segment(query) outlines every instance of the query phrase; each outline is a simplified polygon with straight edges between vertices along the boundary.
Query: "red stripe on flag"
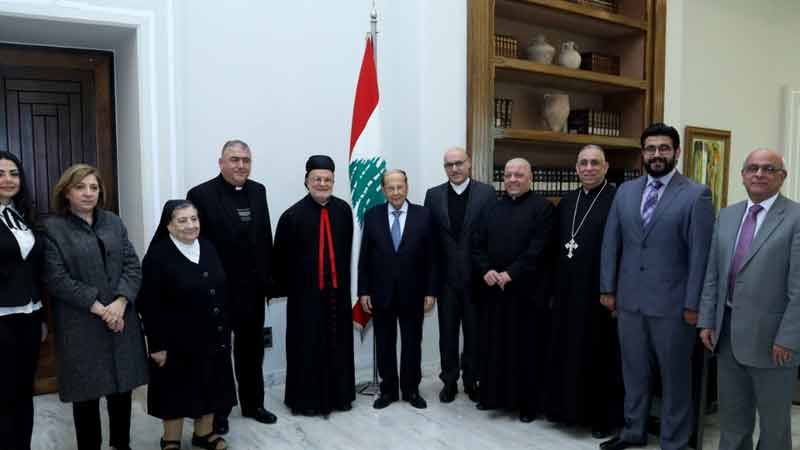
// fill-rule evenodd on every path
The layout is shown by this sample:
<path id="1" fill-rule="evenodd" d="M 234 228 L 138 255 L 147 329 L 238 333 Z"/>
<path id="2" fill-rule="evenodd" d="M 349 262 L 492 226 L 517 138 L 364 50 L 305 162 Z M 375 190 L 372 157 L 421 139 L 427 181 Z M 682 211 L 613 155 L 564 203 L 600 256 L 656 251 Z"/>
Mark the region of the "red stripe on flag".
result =
<path id="1" fill-rule="evenodd" d="M 360 70 L 354 103 L 350 144 L 349 158 L 351 157 L 354 146 L 366 126 L 369 118 L 377 106 L 379 101 L 379 97 L 376 68 L 373 49 L 373 43 L 371 38 L 367 38 L 367 42 Z"/>

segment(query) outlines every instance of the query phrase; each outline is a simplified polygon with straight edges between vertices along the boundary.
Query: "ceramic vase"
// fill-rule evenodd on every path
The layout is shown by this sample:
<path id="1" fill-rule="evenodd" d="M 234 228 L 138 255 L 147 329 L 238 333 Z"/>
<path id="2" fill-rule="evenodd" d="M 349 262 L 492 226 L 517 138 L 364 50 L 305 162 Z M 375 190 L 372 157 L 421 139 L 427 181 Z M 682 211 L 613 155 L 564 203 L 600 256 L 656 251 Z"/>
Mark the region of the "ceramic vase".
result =
<path id="1" fill-rule="evenodd" d="M 572 41 L 567 41 L 562 44 L 561 51 L 559 52 L 558 63 L 559 65 L 570 68 L 575 69 L 579 68 L 581 63 L 581 57 L 580 53 L 576 49 L 576 44 Z"/>
<path id="2" fill-rule="evenodd" d="M 544 103 L 543 114 L 545 121 L 551 130 L 556 132 L 565 130 L 565 126 L 569 115 L 570 109 L 569 95 L 561 93 L 544 94 Z"/>
<path id="3" fill-rule="evenodd" d="M 545 36 L 540 34 L 530 41 L 527 51 L 528 58 L 532 61 L 544 64 L 552 64 L 553 58 L 555 54 L 555 48 L 547 42 Z"/>

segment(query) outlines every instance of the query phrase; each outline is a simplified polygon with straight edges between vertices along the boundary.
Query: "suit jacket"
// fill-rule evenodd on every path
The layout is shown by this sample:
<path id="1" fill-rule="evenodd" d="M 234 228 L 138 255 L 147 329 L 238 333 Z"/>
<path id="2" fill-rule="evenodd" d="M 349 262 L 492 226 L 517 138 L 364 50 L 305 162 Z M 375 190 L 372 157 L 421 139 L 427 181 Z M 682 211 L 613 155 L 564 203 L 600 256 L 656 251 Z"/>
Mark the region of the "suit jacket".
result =
<path id="1" fill-rule="evenodd" d="M 736 278 L 732 294 L 731 333 L 732 351 L 736 359 L 744 365 L 762 368 L 775 368 L 771 354 L 772 345 L 777 344 L 800 353 L 800 204 L 779 195 L 768 212 L 752 243 L 751 247 Z M 722 209 L 714 232 L 702 295 L 698 328 L 713 328 L 717 335 L 721 329 L 728 295 L 730 265 L 735 249 L 738 232 L 748 203 L 744 201 Z M 798 358 L 794 358 L 788 363 L 794 367 L 799 364 Z"/>
<path id="2" fill-rule="evenodd" d="M 714 221 L 714 212 L 708 187 L 696 183 L 676 172 L 662 194 L 648 226 L 643 228 L 641 214 L 641 200 L 647 181 L 647 175 L 623 184 L 618 190 L 611 207 L 604 232 L 601 260 L 601 275 L 600 288 L 602 293 L 616 293 L 617 309 L 661 317 L 681 317 L 685 308 L 697 312 Z"/>
<path id="3" fill-rule="evenodd" d="M 25 260 L 22 259 L 18 242 L 12 232 L 0 222 L 0 293 L 0 307 L 11 307 L 27 305 L 31 300 L 38 301 L 42 300 L 40 293 L 40 282 L 43 266 L 43 235 L 34 232 L 36 242 Z"/>
<path id="4" fill-rule="evenodd" d="M 256 281 L 257 295 L 262 298 L 269 294 L 271 283 L 271 272 L 273 239 L 265 186 L 257 182 L 248 179 L 244 185 L 248 195 L 252 221 L 248 238 L 252 252 L 248 255 L 243 255 L 235 249 L 240 247 L 234 241 L 233 231 L 239 224 L 240 219 L 234 205 L 226 199 L 226 189 L 232 188 L 220 175 L 193 188 L 188 192 L 187 197 L 197 208 L 201 226 L 201 236 L 209 240 L 215 247 L 221 259 L 229 281 L 238 280 Z M 232 263 L 242 258 L 252 259 L 246 265 L 251 273 L 236 273 L 231 269 L 242 265 Z M 239 292 L 233 288 L 241 287 L 241 283 L 233 282 L 230 287 L 232 293 Z"/>
<path id="5" fill-rule="evenodd" d="M 433 218 L 434 226 L 434 235 L 438 245 L 438 262 L 441 272 L 443 283 L 458 289 L 465 289 L 469 287 L 472 278 L 471 253 L 471 234 L 478 228 L 480 219 L 484 214 L 484 210 L 494 204 L 496 197 L 494 189 L 487 184 L 471 179 L 470 182 L 464 219 L 459 237 L 454 236 L 451 227 L 448 206 L 448 199 L 449 181 L 429 189 L 425 197 L 424 206 L 430 210 Z"/>
<path id="6" fill-rule="evenodd" d="M 395 251 L 392 243 L 388 213 L 388 203 L 377 205 L 369 209 L 364 215 L 363 230 L 360 252 L 358 272 L 358 296 L 369 295 L 375 307 L 401 306 L 418 302 L 422 304 L 425 296 L 438 296 L 439 291 L 432 218 L 429 210 L 421 206 L 409 202 L 407 216 L 399 249 Z"/>

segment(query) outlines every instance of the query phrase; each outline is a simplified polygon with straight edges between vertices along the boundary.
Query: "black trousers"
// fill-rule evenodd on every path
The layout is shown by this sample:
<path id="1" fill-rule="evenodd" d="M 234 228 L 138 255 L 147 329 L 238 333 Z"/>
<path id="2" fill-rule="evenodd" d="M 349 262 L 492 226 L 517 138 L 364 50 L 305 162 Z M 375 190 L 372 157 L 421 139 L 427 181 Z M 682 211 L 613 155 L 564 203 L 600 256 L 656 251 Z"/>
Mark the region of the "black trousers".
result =
<path id="1" fill-rule="evenodd" d="M 5 363 L 0 373 L 0 448 L 15 450 L 30 450 L 31 438 L 33 426 L 33 388 L 34 376 L 40 349 L 41 323 L 41 315 L 37 312 L 32 314 L 16 314 L 0 317 L 0 359 Z"/>
<path id="2" fill-rule="evenodd" d="M 73 415 L 77 438 L 78 450 L 100 450 L 102 443 L 101 424 L 99 406 L 99 399 L 78 402 L 73 402 Z M 131 409 L 131 391 L 113 394 L 106 396 L 110 431 L 109 445 L 118 450 L 129 449 L 130 437 Z"/>
<path id="3" fill-rule="evenodd" d="M 455 384 L 458 380 L 460 374 L 463 370 L 463 382 L 465 386 L 475 385 L 478 379 L 478 362 L 477 358 L 478 336 L 478 323 L 476 307 L 474 303 L 469 289 L 458 289 L 445 284 L 442 296 L 437 303 L 439 328 L 439 345 L 441 364 L 440 379 L 446 384 Z M 460 338 L 460 333 L 463 329 L 464 338 L 463 353 L 459 356 Z"/>
<path id="4" fill-rule="evenodd" d="M 230 326 L 234 335 L 233 344 L 234 369 L 238 388 L 239 404 L 244 415 L 263 407 L 265 393 L 263 373 L 264 349 L 263 330 L 265 315 L 263 298 L 249 298 L 248 307 L 244 308 L 234 304 L 230 307 Z M 232 408 L 226 408 L 215 412 L 215 419 L 225 420 L 230 414 Z"/>
<path id="5" fill-rule="evenodd" d="M 408 300 L 407 304 L 375 307 L 373 317 L 376 343 L 377 347 L 377 359 L 378 371 L 381 379 L 380 388 L 382 394 L 397 396 L 399 387 L 405 396 L 418 392 L 418 387 L 421 380 L 421 353 L 422 329 L 424 314 L 424 305 L 423 298 Z M 397 331 L 398 322 L 400 327 L 401 341 L 401 355 L 399 379 L 398 383 L 397 359 L 396 354 Z"/>

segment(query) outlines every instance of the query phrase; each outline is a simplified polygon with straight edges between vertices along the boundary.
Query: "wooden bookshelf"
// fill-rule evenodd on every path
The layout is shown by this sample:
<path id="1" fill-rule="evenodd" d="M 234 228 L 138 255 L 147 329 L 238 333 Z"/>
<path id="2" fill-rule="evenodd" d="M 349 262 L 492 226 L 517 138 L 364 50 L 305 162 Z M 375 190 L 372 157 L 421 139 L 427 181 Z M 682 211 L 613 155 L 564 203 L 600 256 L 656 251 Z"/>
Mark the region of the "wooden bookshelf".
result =
<path id="1" fill-rule="evenodd" d="M 495 165 L 502 166 L 507 157 L 524 156 L 540 167 L 573 167 L 578 150 L 586 144 L 596 144 L 614 152 L 608 161 L 618 168 L 640 168 L 639 137 L 646 125 L 663 118 L 664 63 L 666 0 L 617 0 L 618 9 L 614 13 L 578 1 L 558 0 L 468 0 L 468 146 L 473 158 L 473 177 L 490 182 Z M 570 96 L 571 110 L 587 109 L 613 112 L 621 117 L 619 137 L 552 131 L 543 120 L 544 94 L 565 93 Z M 563 41 L 575 41 L 579 51 L 613 55 L 619 58 L 619 76 L 557 65 L 558 52 Z M 525 54 L 528 40 L 541 33 L 557 49 L 553 64 L 543 64 L 528 60 Z M 494 98 L 510 98 L 513 102 L 510 128 L 495 128 Z M 513 36 L 519 43 L 520 54 L 515 57 L 494 55 L 494 34 Z"/>
<path id="2" fill-rule="evenodd" d="M 573 147 L 591 144 L 599 145 L 609 150 L 618 149 L 633 151 L 638 151 L 640 147 L 639 138 L 627 137 L 616 137 L 562 133 L 543 130 L 520 129 L 504 128 L 494 128 L 493 130 L 495 141 L 510 141 L 534 144 L 552 144 Z"/>

